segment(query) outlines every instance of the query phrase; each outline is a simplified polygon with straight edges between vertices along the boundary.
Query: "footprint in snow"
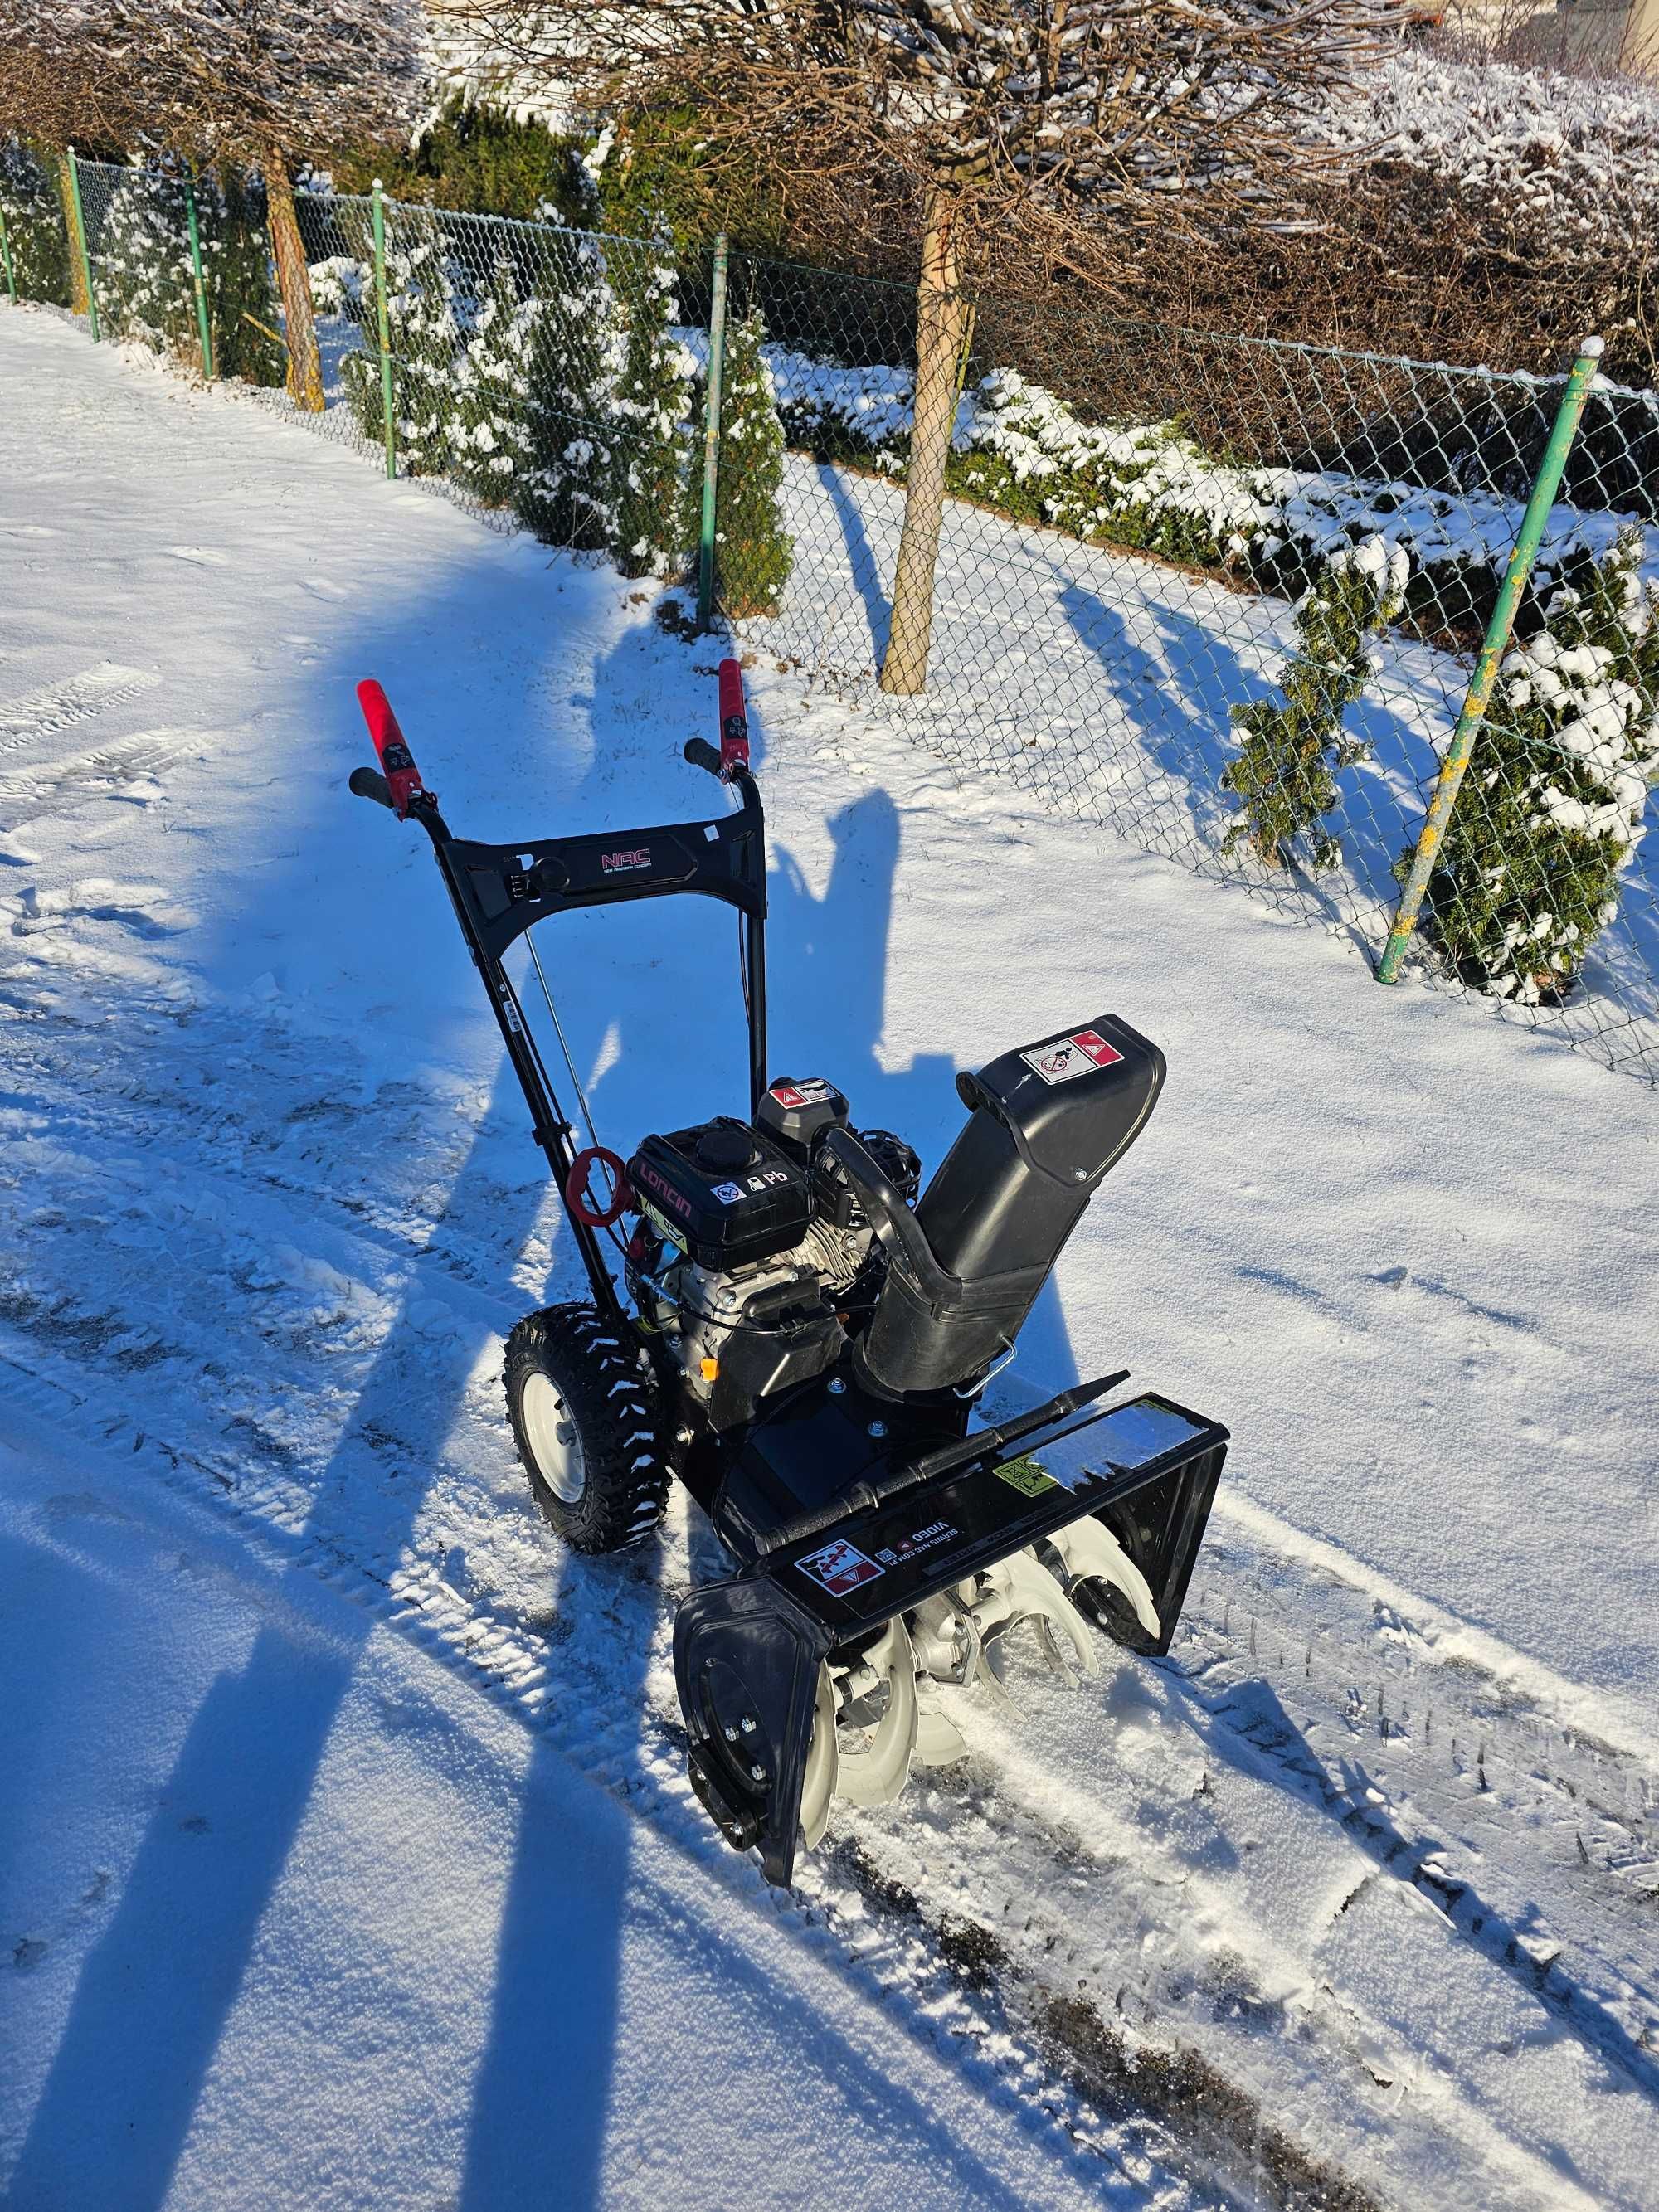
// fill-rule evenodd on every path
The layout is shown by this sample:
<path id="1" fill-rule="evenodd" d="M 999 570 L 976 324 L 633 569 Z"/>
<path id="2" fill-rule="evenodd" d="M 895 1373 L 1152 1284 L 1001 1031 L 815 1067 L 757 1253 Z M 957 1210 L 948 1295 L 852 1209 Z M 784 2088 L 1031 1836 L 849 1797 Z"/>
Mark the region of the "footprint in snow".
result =
<path id="1" fill-rule="evenodd" d="M 189 546 L 175 546 L 167 549 L 173 557 L 196 565 L 212 567 L 228 565 L 228 556 L 214 550 Z"/>

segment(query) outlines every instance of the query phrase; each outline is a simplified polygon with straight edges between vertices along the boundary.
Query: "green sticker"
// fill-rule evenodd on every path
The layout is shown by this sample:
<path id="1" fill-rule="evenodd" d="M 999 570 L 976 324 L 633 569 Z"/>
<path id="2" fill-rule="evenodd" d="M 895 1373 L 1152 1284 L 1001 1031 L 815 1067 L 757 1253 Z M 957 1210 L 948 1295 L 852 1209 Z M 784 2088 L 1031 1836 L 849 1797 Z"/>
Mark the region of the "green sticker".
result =
<path id="1" fill-rule="evenodd" d="M 1035 1459 L 1025 1456 L 999 1465 L 994 1471 L 997 1475 L 1026 1497 L 1034 1498 L 1060 1485 Z"/>

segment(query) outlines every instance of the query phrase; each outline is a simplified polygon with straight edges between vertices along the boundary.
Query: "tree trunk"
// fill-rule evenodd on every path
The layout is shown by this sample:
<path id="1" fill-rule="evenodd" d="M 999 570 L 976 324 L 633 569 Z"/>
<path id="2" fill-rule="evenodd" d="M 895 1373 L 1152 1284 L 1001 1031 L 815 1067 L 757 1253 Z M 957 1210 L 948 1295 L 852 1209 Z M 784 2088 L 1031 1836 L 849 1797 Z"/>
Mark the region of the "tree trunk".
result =
<path id="1" fill-rule="evenodd" d="M 306 411 L 322 412 L 325 402 L 307 269 L 285 160 L 279 147 L 271 143 L 262 150 L 270 233 L 283 307 L 289 358 L 288 390 L 296 407 Z"/>
<path id="2" fill-rule="evenodd" d="M 72 312 L 85 316 L 91 311 L 82 253 L 83 243 L 76 212 L 76 200 L 68 152 L 58 155 L 58 163 L 59 195 L 63 208 L 68 248 L 70 298 Z"/>
<path id="3" fill-rule="evenodd" d="M 921 266 L 917 294 L 917 366 L 904 516 L 895 576 L 890 638 L 879 678 L 884 691 L 903 696 L 919 695 L 925 688 L 931 641 L 936 568 L 944 505 L 945 471 L 956 415 L 961 352 L 967 326 L 967 304 L 960 290 L 957 254 L 961 195 L 957 187 L 936 182 L 928 190 L 925 208 Z"/>

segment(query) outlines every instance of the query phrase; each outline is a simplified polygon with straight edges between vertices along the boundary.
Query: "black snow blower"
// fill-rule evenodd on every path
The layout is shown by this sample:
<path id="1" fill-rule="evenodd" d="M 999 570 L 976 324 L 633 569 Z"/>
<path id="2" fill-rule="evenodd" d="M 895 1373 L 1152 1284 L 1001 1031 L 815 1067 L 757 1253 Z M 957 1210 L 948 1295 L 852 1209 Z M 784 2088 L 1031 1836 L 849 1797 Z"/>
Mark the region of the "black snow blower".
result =
<path id="1" fill-rule="evenodd" d="M 975 1412 L 1093 1194 L 1146 1125 L 1165 1075 L 1158 1048 L 1109 1013 L 1007 1050 L 956 1082 L 969 1117 L 924 1190 L 918 1156 L 898 1135 L 853 1125 L 848 1101 L 824 1076 L 773 1077 L 766 1063 L 765 846 L 737 662 L 720 668 L 720 744 L 684 747 L 737 803 L 714 820 L 486 845 L 452 836 L 377 684 L 358 689 L 383 771 L 356 770 L 349 787 L 425 830 L 563 1200 L 590 1295 L 528 1316 L 507 1341 L 504 1382 L 510 1421 L 537 1503 L 559 1536 L 580 1552 L 609 1552 L 647 1536 L 677 1477 L 708 1516 L 737 1570 L 688 1596 L 675 1620 L 674 1657 L 694 1790 L 733 1846 L 758 1846 L 768 1878 L 789 1883 L 799 1838 L 817 1844 L 836 1796 L 868 1806 L 896 1797 L 914 1765 L 944 1765 L 966 1754 L 945 1686 L 979 1683 L 1002 1698 L 1006 1642 L 1023 1625 L 1056 1673 L 1099 1672 L 1090 1627 L 1141 1656 L 1169 1649 L 1225 1454 L 1226 1431 L 1155 1393 L 1102 1405 L 1127 1373 L 1085 1382 L 1013 1418 L 988 1423 Z M 750 1111 L 645 1136 L 627 1162 L 594 1142 L 579 1149 L 503 961 L 535 923 L 575 908 L 684 895 L 715 899 L 737 909 L 750 1049 Z"/>

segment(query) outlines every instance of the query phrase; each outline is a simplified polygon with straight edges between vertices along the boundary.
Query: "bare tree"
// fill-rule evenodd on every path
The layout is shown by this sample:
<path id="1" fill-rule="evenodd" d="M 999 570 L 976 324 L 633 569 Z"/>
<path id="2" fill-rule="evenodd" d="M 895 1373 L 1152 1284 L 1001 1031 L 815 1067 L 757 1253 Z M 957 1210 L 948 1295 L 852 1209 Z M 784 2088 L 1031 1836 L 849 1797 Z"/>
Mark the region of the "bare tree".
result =
<path id="1" fill-rule="evenodd" d="M 1261 219 L 1319 161 L 1300 125 L 1309 108 L 1356 72 L 1401 19 L 1389 0 L 461 0 L 461 8 L 501 50 L 618 103 L 693 100 L 709 143 L 766 164 L 781 179 L 866 178 L 872 168 L 902 172 L 922 197 L 915 415 L 884 688 L 905 694 L 924 687 L 931 637 L 933 581 L 967 312 L 964 264 L 1018 230 L 1026 252 L 1061 266 L 1098 267 L 1103 228 Z"/>
<path id="2" fill-rule="evenodd" d="M 188 151 L 256 163 L 263 172 L 289 356 L 289 386 L 297 405 L 319 411 L 324 397 L 308 280 L 289 177 L 289 160 L 383 134 L 409 116 L 419 88 L 422 21 L 418 0 L 8 0 L 0 39 L 0 126 L 61 141 L 71 137 L 131 145 L 136 135 Z"/>

